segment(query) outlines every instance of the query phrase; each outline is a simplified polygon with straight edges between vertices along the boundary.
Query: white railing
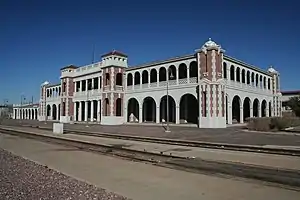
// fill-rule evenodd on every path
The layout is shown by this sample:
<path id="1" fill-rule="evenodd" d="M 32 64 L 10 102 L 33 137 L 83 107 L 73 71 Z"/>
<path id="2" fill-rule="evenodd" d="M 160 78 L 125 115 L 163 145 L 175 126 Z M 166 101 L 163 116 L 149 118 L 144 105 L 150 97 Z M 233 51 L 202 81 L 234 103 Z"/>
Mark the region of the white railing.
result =
<path id="1" fill-rule="evenodd" d="M 257 92 L 263 94 L 272 94 L 272 90 L 270 90 L 266 88 L 256 87 L 251 84 L 250 85 L 245 83 L 233 81 L 231 80 L 225 80 L 227 86 L 230 88 L 238 89 L 252 92 Z"/>

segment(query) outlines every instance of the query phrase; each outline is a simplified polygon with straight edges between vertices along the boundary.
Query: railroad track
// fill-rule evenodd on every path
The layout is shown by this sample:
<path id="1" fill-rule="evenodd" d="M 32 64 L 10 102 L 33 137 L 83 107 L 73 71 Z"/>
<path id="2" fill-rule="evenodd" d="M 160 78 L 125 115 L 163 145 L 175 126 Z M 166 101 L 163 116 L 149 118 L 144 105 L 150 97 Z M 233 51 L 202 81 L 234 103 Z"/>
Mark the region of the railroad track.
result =
<path id="1" fill-rule="evenodd" d="M 223 143 L 216 143 L 197 141 L 191 141 L 174 139 L 158 138 L 150 137 L 136 136 L 124 135 L 108 133 L 94 132 L 80 130 L 64 129 L 66 134 L 70 133 L 80 135 L 101 137 L 126 140 L 146 142 L 164 144 L 175 145 L 204 148 L 217 149 L 225 150 L 238 151 L 250 152 L 261 153 L 273 154 L 282 155 L 295 156 L 300 157 L 300 149 L 278 148 L 272 148 L 260 146 L 246 145 L 233 144 Z M 47 130 L 52 130 L 52 128 L 27 125 L 25 126 L 29 127 L 36 128 Z"/>
<path id="2" fill-rule="evenodd" d="M 88 142 L 49 135 L 44 135 L 26 132 L 27 131 L 14 130 L 10 130 L 0 127 L 0 133 L 7 134 L 30 139 L 62 145 L 79 149 L 79 150 L 96 152 L 105 155 L 121 157 L 121 158 L 133 161 L 143 162 L 163 167 L 166 167 L 181 170 L 197 173 L 222 176 L 226 175 L 230 177 L 239 177 L 263 181 L 278 187 L 283 187 L 300 191 L 300 171 L 271 168 L 251 165 L 247 165 L 240 163 L 226 162 L 212 161 L 194 158 L 189 158 L 177 156 L 156 153 L 129 149 L 122 146 L 118 146 L 102 144 L 96 144 Z"/>

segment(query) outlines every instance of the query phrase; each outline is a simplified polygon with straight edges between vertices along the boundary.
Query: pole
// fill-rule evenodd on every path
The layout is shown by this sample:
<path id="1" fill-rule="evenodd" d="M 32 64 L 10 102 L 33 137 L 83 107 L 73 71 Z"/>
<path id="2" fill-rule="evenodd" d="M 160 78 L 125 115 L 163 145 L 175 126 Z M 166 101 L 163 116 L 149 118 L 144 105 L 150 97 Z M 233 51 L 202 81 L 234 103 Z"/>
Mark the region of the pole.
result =
<path id="1" fill-rule="evenodd" d="M 170 132 L 169 123 L 169 75 L 167 72 L 167 128 L 165 132 Z"/>

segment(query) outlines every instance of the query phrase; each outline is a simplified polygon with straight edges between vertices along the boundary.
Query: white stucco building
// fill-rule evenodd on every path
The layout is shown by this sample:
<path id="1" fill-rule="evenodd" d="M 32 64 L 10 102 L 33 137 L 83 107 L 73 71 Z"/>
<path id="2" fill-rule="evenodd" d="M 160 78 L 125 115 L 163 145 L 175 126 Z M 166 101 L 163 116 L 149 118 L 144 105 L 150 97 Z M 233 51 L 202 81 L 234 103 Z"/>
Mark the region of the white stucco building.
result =
<path id="1" fill-rule="evenodd" d="M 271 66 L 268 72 L 226 55 L 220 45 L 209 39 L 200 49 L 196 50 L 194 54 L 177 57 L 138 66 L 128 66 L 127 61 L 128 57 L 124 54 L 116 51 L 103 55 L 100 62 L 80 67 L 71 65 L 61 69 L 60 83 L 54 85 L 47 82 L 43 83 L 40 87 L 41 94 L 39 106 L 39 120 L 59 120 L 66 123 L 71 122 L 81 122 L 86 121 L 104 124 L 145 123 L 159 123 L 167 121 L 176 124 L 194 124 L 201 128 L 224 128 L 226 124 L 243 123 L 247 117 L 281 116 L 281 98 L 279 73 Z"/>

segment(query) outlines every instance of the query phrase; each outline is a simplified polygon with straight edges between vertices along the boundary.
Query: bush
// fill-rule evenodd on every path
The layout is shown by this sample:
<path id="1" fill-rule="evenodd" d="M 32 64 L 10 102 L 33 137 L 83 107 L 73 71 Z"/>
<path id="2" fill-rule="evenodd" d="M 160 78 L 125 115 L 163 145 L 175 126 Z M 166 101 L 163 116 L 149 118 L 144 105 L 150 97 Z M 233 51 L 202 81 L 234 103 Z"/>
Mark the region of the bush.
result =
<path id="1" fill-rule="evenodd" d="M 261 131 L 278 131 L 291 127 L 300 126 L 300 118 L 298 117 L 265 117 L 263 118 L 250 118 L 248 124 L 247 128 L 250 130 Z"/>

